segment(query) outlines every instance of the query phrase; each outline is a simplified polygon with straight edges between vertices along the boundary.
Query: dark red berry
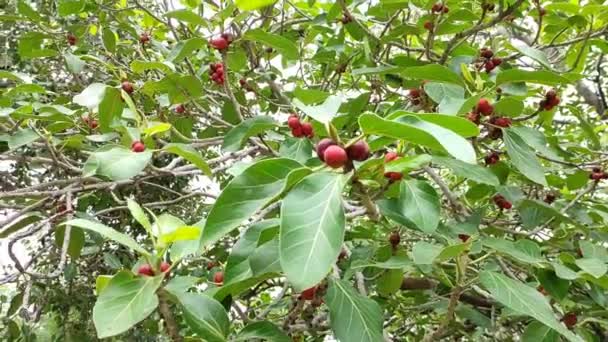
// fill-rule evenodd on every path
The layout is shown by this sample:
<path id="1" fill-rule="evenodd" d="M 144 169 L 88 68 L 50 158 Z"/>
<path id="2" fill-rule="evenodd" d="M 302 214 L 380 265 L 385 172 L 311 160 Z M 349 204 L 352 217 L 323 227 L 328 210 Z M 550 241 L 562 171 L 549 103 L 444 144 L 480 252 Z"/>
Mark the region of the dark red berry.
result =
<path id="1" fill-rule="evenodd" d="M 242 87 L 245 87 L 247 85 L 247 81 L 245 79 L 241 79 L 240 78 L 239 83 Z"/>
<path id="2" fill-rule="evenodd" d="M 494 66 L 498 66 L 502 64 L 502 59 L 498 57 L 493 57 L 491 61 L 494 65 Z M 498 88 L 497 91 L 498 93 Z"/>
<path id="3" fill-rule="evenodd" d="M 414 99 L 420 98 L 421 93 L 419 89 L 417 88 L 413 88 L 409 90 L 409 98 Z"/>
<path id="4" fill-rule="evenodd" d="M 168 262 L 162 261 L 160 265 L 160 271 L 163 273 L 167 272 L 170 268 L 171 266 Z"/>
<path id="5" fill-rule="evenodd" d="M 443 4 L 439 3 L 435 3 L 431 8 L 432 12 L 437 13 L 438 13 L 442 12 L 443 8 Z"/>
<path id="6" fill-rule="evenodd" d="M 142 33 L 139 38 L 139 41 L 142 45 L 148 43 L 150 41 L 150 37 L 148 33 Z"/>
<path id="7" fill-rule="evenodd" d="M 484 66 L 486 72 L 489 73 L 496 67 L 492 61 L 487 61 Z"/>
<path id="8" fill-rule="evenodd" d="M 293 129 L 295 129 L 301 127 L 301 125 L 299 117 L 297 115 L 293 115 L 289 117 L 287 122 L 289 127 Z"/>
<path id="9" fill-rule="evenodd" d="M 312 127 L 311 123 L 307 122 L 303 123 L 301 125 L 302 134 L 307 137 L 310 138 L 314 137 L 313 127 Z"/>
<path id="10" fill-rule="evenodd" d="M 88 123 L 89 127 L 92 129 L 96 129 L 98 126 L 98 121 L 95 119 L 91 119 Z"/>
<path id="11" fill-rule="evenodd" d="M 480 55 L 485 58 L 489 59 L 493 57 L 494 54 L 492 50 L 488 48 L 482 48 L 480 51 Z"/>
<path id="12" fill-rule="evenodd" d="M 493 152 L 484 157 L 485 164 L 488 165 L 493 165 L 497 163 L 500 159 L 499 153 Z"/>
<path id="13" fill-rule="evenodd" d="M 67 40 L 69 45 L 72 46 L 77 44 L 78 39 L 74 34 L 70 33 L 68 33 L 67 36 Z"/>
<path id="14" fill-rule="evenodd" d="M 501 195 L 495 195 L 493 199 L 494 203 L 501 209 L 507 209 L 507 210 L 512 208 L 512 203 L 505 199 L 505 197 Z"/>
<path id="15" fill-rule="evenodd" d="M 537 287 L 537 291 L 541 293 L 542 295 L 546 296 L 548 294 L 544 287 L 541 285 L 540 285 Z"/>
<path id="16" fill-rule="evenodd" d="M 472 122 L 478 125 L 480 122 L 481 117 L 479 113 L 475 112 L 471 112 L 467 114 L 467 119 Z"/>
<path id="17" fill-rule="evenodd" d="M 463 242 L 467 242 L 470 237 L 469 235 L 465 234 L 458 234 L 458 238 Z"/>
<path id="18" fill-rule="evenodd" d="M 433 25 L 434 26 L 432 22 L 430 21 L 426 21 L 423 26 L 424 26 L 424 28 L 430 31 L 434 30 L 433 29 Z"/>
<path id="19" fill-rule="evenodd" d="M 493 120 L 491 120 L 491 123 L 497 126 L 501 127 L 506 128 L 511 126 L 512 122 L 510 118 L 503 117 L 499 117 L 497 118 L 493 118 Z"/>
<path id="20" fill-rule="evenodd" d="M 333 145 L 326 148 L 323 155 L 325 163 L 329 166 L 333 168 L 339 168 L 345 165 L 348 160 L 347 152 L 341 147 L 336 145 Z"/>
<path id="21" fill-rule="evenodd" d="M 385 161 L 385 163 L 387 163 L 394 160 L 398 158 L 400 156 L 397 153 L 393 152 L 387 152 L 384 159 Z"/>
<path id="22" fill-rule="evenodd" d="M 206 265 L 207 270 L 211 270 L 214 266 L 215 268 L 216 263 L 213 261 L 208 261 Z"/>
<path id="23" fill-rule="evenodd" d="M 303 132 L 303 130 L 301 126 L 293 129 L 292 130 L 292 135 L 295 137 L 301 137 L 305 136 Z"/>
<path id="24" fill-rule="evenodd" d="M 215 283 L 218 285 L 222 285 L 224 280 L 224 273 L 221 271 L 219 271 L 215 273 L 213 279 L 214 283 Z"/>
<path id="25" fill-rule="evenodd" d="M 552 204 L 555 200 L 556 198 L 555 194 L 551 193 L 547 193 L 544 199 L 544 202 L 548 204 Z"/>
<path id="26" fill-rule="evenodd" d="M 539 10 L 539 16 L 541 16 L 541 17 L 545 15 L 546 15 L 546 9 L 544 7 L 540 7 Z"/>
<path id="27" fill-rule="evenodd" d="M 127 81 L 123 81 L 121 85 L 122 88 L 126 93 L 131 94 L 133 93 L 134 89 L 133 85 L 131 82 Z"/>
<path id="28" fill-rule="evenodd" d="M 218 36 L 220 37 L 215 37 L 210 39 L 209 42 L 210 45 L 214 48 L 218 50 L 223 50 L 227 48 L 229 44 L 229 43 L 224 37 Z"/>
<path id="29" fill-rule="evenodd" d="M 370 154 L 370 150 L 369 146 L 365 141 L 361 140 L 355 143 L 347 148 L 347 152 L 349 159 L 359 161 L 364 161 L 368 159 Z"/>
<path id="30" fill-rule="evenodd" d="M 140 141 L 134 141 L 131 146 L 131 150 L 134 152 L 139 153 L 144 151 L 145 149 L 145 145 Z"/>
<path id="31" fill-rule="evenodd" d="M 325 151 L 329 146 L 336 145 L 336 142 L 329 138 L 325 138 L 318 142 L 317 145 L 316 150 L 318 158 L 322 161 L 324 161 L 324 155 Z"/>
<path id="32" fill-rule="evenodd" d="M 154 271 L 150 264 L 144 264 L 139 267 L 138 272 L 139 275 L 154 276 Z"/>
<path id="33" fill-rule="evenodd" d="M 476 112 L 480 113 L 483 115 L 487 116 L 491 114 L 494 110 L 494 108 L 487 99 L 481 98 L 478 102 L 477 106 L 476 107 Z"/>
<path id="34" fill-rule="evenodd" d="M 384 177 L 389 179 L 392 181 L 396 181 L 401 180 L 403 176 L 402 173 L 398 172 L 385 172 L 384 175 Z"/>
<path id="35" fill-rule="evenodd" d="M 394 231 L 390 234 L 389 239 L 389 241 L 393 248 L 397 246 L 400 242 L 401 240 L 399 232 L 395 231 Z"/>
<path id="36" fill-rule="evenodd" d="M 178 104 L 175 108 L 175 112 L 179 114 L 181 114 L 185 112 L 185 106 L 182 104 Z"/>
<path id="37" fill-rule="evenodd" d="M 225 32 L 226 33 L 222 33 L 221 36 L 223 38 L 228 42 L 228 44 L 232 43 L 234 39 L 234 37 L 231 33 Z"/>
<path id="38" fill-rule="evenodd" d="M 300 297 L 301 300 L 312 300 L 314 299 L 316 294 L 317 288 L 318 287 L 314 286 L 301 292 Z"/>
<path id="39" fill-rule="evenodd" d="M 577 323 L 578 321 L 577 316 L 576 314 L 572 312 L 568 312 L 563 316 L 562 320 L 568 329 L 572 329 Z"/>

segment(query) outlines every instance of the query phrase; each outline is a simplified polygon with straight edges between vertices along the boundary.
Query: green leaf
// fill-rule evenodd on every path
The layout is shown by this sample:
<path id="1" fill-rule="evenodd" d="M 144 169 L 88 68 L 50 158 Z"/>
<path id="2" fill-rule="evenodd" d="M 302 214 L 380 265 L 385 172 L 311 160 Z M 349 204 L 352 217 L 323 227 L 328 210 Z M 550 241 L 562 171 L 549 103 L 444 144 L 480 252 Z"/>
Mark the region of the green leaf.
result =
<path id="1" fill-rule="evenodd" d="M 274 4 L 277 0 L 236 0 L 236 6 L 241 10 L 246 11 L 250 11 L 258 9 Z"/>
<path id="2" fill-rule="evenodd" d="M 64 55 L 65 60 L 69 71 L 75 74 L 78 74 L 82 72 L 85 66 L 85 62 L 78 57 L 67 51 Z"/>
<path id="3" fill-rule="evenodd" d="M 598 245 L 586 240 L 580 240 L 579 244 L 582 254 L 586 258 L 596 258 L 601 260 L 608 263 L 608 252 L 605 247 Z"/>
<path id="4" fill-rule="evenodd" d="M 234 127 L 225 135 L 222 148 L 225 152 L 234 152 L 239 150 L 248 138 L 262 133 L 279 125 L 271 116 L 257 116 L 246 120 Z"/>
<path id="5" fill-rule="evenodd" d="M 201 231 L 200 228 L 193 226 L 182 226 L 174 230 L 169 233 L 163 234 L 160 237 L 159 242 L 162 244 L 167 245 L 178 241 L 199 240 Z"/>
<path id="6" fill-rule="evenodd" d="M 126 247 L 143 255 L 149 255 L 148 251 L 147 251 L 137 242 L 129 236 L 113 229 L 103 224 L 96 222 L 88 220 L 82 219 L 73 219 L 62 224 L 65 225 L 75 226 L 87 230 L 95 232 L 111 240 L 119 243 Z"/>
<path id="7" fill-rule="evenodd" d="M 66 16 L 74 14 L 79 14 L 84 8 L 85 4 L 85 0 L 59 0 L 58 2 L 57 11 L 60 16 Z"/>
<path id="8" fill-rule="evenodd" d="M 182 61 L 187 57 L 192 55 L 194 51 L 198 50 L 206 45 L 206 41 L 199 37 L 181 41 L 176 44 L 171 51 L 167 57 L 167 60 L 174 63 L 178 63 Z"/>
<path id="9" fill-rule="evenodd" d="M 455 258 L 457 257 L 466 251 L 470 247 L 470 243 L 458 243 L 460 244 L 449 245 L 442 249 L 440 253 L 436 258 L 437 261 L 443 261 Z"/>
<path id="10" fill-rule="evenodd" d="M 522 336 L 521 341 L 524 342 L 559 342 L 560 340 L 559 335 L 556 331 L 545 325 L 536 321 L 532 321 L 526 328 Z"/>
<path id="11" fill-rule="evenodd" d="M 268 204 L 270 200 L 282 192 L 288 175 L 293 170 L 303 166 L 294 160 L 278 158 L 259 161 L 248 168 L 230 182 L 219 196 L 209 214 L 202 235 L 202 247 L 209 246 L 216 242 L 229 232 L 241 224 L 244 220 L 249 218 L 256 212 Z"/>
<path id="12" fill-rule="evenodd" d="M 570 268 L 559 263 L 553 262 L 555 263 L 551 263 L 557 276 L 562 279 L 569 280 L 573 280 L 578 278 L 578 274 L 570 269 Z"/>
<path id="13" fill-rule="evenodd" d="M 463 85 L 463 81 L 461 80 L 459 76 L 450 69 L 444 66 L 437 64 L 429 64 L 429 65 L 409 67 L 402 69 L 400 73 L 403 77 L 411 79 L 424 80 L 433 81 L 439 83 L 449 83 L 459 85 Z"/>
<path id="14" fill-rule="evenodd" d="M 184 309 L 184 315 L 186 322 L 194 332 L 200 336 L 204 336 L 205 340 L 209 342 L 218 342 L 227 341 L 227 337 L 230 329 L 230 322 L 224 307 L 218 302 L 210 297 L 204 295 L 192 293 L 183 293 L 178 298 Z"/>
<path id="15" fill-rule="evenodd" d="M 90 109 L 94 109 L 102 102 L 107 87 L 105 84 L 97 83 L 92 83 L 79 94 L 73 97 L 73 102 L 82 106 L 87 107 Z"/>
<path id="16" fill-rule="evenodd" d="M 84 167 L 85 171 L 100 175 L 105 176 L 113 180 L 124 180 L 132 178 L 136 176 L 145 169 L 152 157 L 152 152 L 148 150 L 138 153 L 136 153 L 122 146 L 113 146 L 106 150 L 102 150 L 91 154 Z"/>
<path id="17" fill-rule="evenodd" d="M 529 46 L 522 42 L 518 41 L 514 41 L 512 45 L 514 48 L 525 56 L 529 57 L 538 62 L 547 69 L 551 69 L 551 64 L 546 55 L 543 51 L 534 48 Z"/>
<path id="18" fill-rule="evenodd" d="M 567 105 L 567 107 L 570 111 L 578 120 L 583 133 L 589 138 L 592 149 L 596 150 L 600 149 L 601 143 L 600 139 L 594 128 L 594 126 L 590 124 L 585 115 L 577 106 Z"/>
<path id="19" fill-rule="evenodd" d="M 541 255 L 539 247 L 529 240 L 522 240 L 526 245 L 522 245 L 520 242 L 516 243 L 503 239 L 491 237 L 487 237 L 482 240 L 482 244 L 499 252 L 510 256 L 524 263 L 539 264 L 546 261 Z M 534 247 L 527 246 L 528 242 L 534 244 Z"/>
<path id="20" fill-rule="evenodd" d="M 161 62 L 151 62 L 139 60 L 135 60 L 130 63 L 130 66 L 133 72 L 138 73 L 142 73 L 148 70 L 158 70 L 163 72 L 166 73 L 171 71 L 171 69 L 168 65 Z"/>
<path id="21" fill-rule="evenodd" d="M 278 35 L 269 33 L 262 29 L 254 29 L 246 32 L 243 36 L 244 39 L 259 42 L 269 46 L 275 49 L 279 52 L 285 57 L 290 60 L 297 60 L 299 57 L 299 49 L 297 45 L 291 40 L 285 37 Z"/>
<path id="22" fill-rule="evenodd" d="M 314 173 L 305 178 L 293 188 L 282 202 L 281 211 L 281 223 L 279 236 L 280 242 L 279 246 L 281 267 L 290 283 L 298 290 L 303 290 L 315 285 L 324 278 L 339 255 L 344 237 L 345 221 L 341 193 L 346 181 L 347 176 L 330 173 Z"/>
<path id="23" fill-rule="evenodd" d="M 354 262 L 351 266 L 352 269 L 370 267 L 386 269 L 403 269 L 409 267 L 412 263 L 408 257 L 404 255 L 394 255 L 387 260 L 380 262 L 370 262 L 366 260 L 359 262 Z"/>
<path id="24" fill-rule="evenodd" d="M 164 287 L 164 289 L 173 295 L 179 297 L 197 284 L 200 280 L 199 278 L 191 276 L 174 276 Z"/>
<path id="25" fill-rule="evenodd" d="M 102 31 L 102 39 L 104 46 L 109 52 L 114 53 L 116 50 L 116 35 L 109 27 L 105 27 Z"/>
<path id="26" fill-rule="evenodd" d="M 249 258 L 250 267 L 254 276 L 258 276 L 267 273 L 277 273 L 281 272 L 281 268 L 279 260 L 279 242 L 276 238 L 268 242 L 267 242 L 256 248 Z"/>
<path id="27" fill-rule="evenodd" d="M 532 229 L 540 225 L 545 223 L 550 219 L 556 219 L 558 221 L 564 221 L 576 225 L 576 222 L 561 213 L 554 207 L 543 202 L 536 200 L 524 199 L 517 204 L 517 208 L 521 217 L 522 225 L 527 229 Z"/>
<path id="28" fill-rule="evenodd" d="M 432 157 L 426 154 L 421 154 L 423 155 L 407 156 L 401 157 L 386 164 L 385 167 L 385 172 L 402 172 L 417 169 L 427 165 L 432 161 Z"/>
<path id="29" fill-rule="evenodd" d="M 476 157 L 474 149 L 468 141 L 452 131 L 431 123 L 422 120 L 414 116 L 403 116 L 394 121 L 384 119 L 374 114 L 364 114 L 359 117 L 359 123 L 362 129 L 365 134 L 371 134 L 380 135 L 403 140 L 437 150 L 446 151 L 456 158 L 468 163 L 476 164 Z"/>
<path id="30" fill-rule="evenodd" d="M 234 340 L 235 341 L 250 341 L 254 340 L 259 339 L 270 342 L 291 342 L 292 340 L 278 327 L 272 323 L 268 321 L 257 321 L 249 324 L 238 333 Z"/>
<path id="31" fill-rule="evenodd" d="M 34 130 L 27 128 L 29 129 L 20 129 L 10 136 L 6 135 L 0 135 L 0 141 L 6 141 L 10 150 L 14 150 L 22 146 L 28 145 L 41 138 Z"/>
<path id="32" fill-rule="evenodd" d="M 69 256 L 73 259 L 77 259 L 81 254 L 82 249 L 85 243 L 85 239 L 84 232 L 80 228 L 71 227 L 70 238 L 67 252 Z M 55 229 L 55 241 L 57 248 L 61 249 L 63 245 L 63 241 L 65 232 L 65 226 L 60 226 Z"/>
<path id="33" fill-rule="evenodd" d="M 515 69 L 509 69 L 500 72 L 496 78 L 496 87 L 506 83 L 525 82 L 548 85 L 565 84 L 571 83 L 570 80 L 553 72 L 541 70 L 542 71 L 530 71 Z"/>
<path id="34" fill-rule="evenodd" d="M 514 117 L 518 116 L 522 114 L 524 109 L 524 105 L 522 101 L 514 98 L 515 97 L 505 97 L 499 101 L 494 104 L 494 112 L 502 114 L 507 116 Z"/>
<path id="35" fill-rule="evenodd" d="M 315 106 L 310 106 L 303 103 L 300 100 L 296 99 L 293 100 L 293 104 L 299 109 L 307 115 L 321 123 L 326 124 L 332 121 L 338 112 L 342 103 L 342 99 L 340 97 L 331 95 L 322 104 Z"/>
<path id="36" fill-rule="evenodd" d="M 555 272 L 549 269 L 540 269 L 535 273 L 542 287 L 552 296 L 557 299 L 562 300 L 568 295 L 568 291 L 570 286 L 570 281 L 564 280 L 557 276 Z"/>
<path id="37" fill-rule="evenodd" d="M 361 75 L 376 74 L 380 74 L 393 73 L 399 70 L 399 67 L 395 66 L 391 66 L 383 65 L 382 66 L 370 67 L 365 67 L 351 70 L 351 74 L 354 76 Z"/>
<path id="38" fill-rule="evenodd" d="M 409 179 L 401 182 L 399 197 L 395 199 L 385 199 L 378 201 L 379 208 L 382 214 L 399 223 L 409 228 L 415 228 L 428 234 L 434 233 L 438 225 L 440 214 L 440 204 L 439 197 L 433 187 L 425 181 L 413 179 Z"/>
<path id="39" fill-rule="evenodd" d="M 599 259 L 595 258 L 582 258 L 575 261 L 576 265 L 582 269 L 585 272 L 591 275 L 596 278 L 600 278 L 608 271 L 608 267 L 605 262 Z"/>
<path id="40" fill-rule="evenodd" d="M 97 332 L 98 338 L 106 338 L 120 334 L 128 330 L 151 314 L 158 305 L 158 299 L 155 293 L 160 286 L 164 278 L 164 275 L 153 277 L 135 277 L 130 271 L 121 271 L 113 277 L 101 293 L 98 298 L 93 309 L 93 319 Z"/>
<path id="41" fill-rule="evenodd" d="M 376 342 L 383 341 L 382 325 L 383 319 L 383 313 L 381 308 L 377 302 L 361 295 L 347 282 L 339 279 L 330 279 L 328 291 L 326 297 L 327 305 L 329 309 L 330 324 L 336 338 L 341 341 Z"/>
<path id="42" fill-rule="evenodd" d="M 520 282 L 509 278 L 504 275 L 488 271 L 482 271 L 479 275 L 480 282 L 492 295 L 496 300 L 510 309 L 523 315 L 530 316 L 558 332 L 569 340 L 576 342 L 583 342 L 583 339 L 573 333 L 557 320 L 549 303 L 546 298 L 535 289 Z"/>
<path id="43" fill-rule="evenodd" d="M 564 159 L 558 155 L 555 151 L 550 148 L 545 135 L 538 130 L 531 127 L 519 126 L 521 127 L 514 127 L 508 128 L 514 132 L 522 138 L 526 143 L 528 145 L 534 149 L 539 153 L 544 156 L 548 157 L 555 160 L 561 161 Z"/>
<path id="44" fill-rule="evenodd" d="M 17 8 L 19 13 L 34 21 L 39 21 L 42 19 L 39 13 L 30 7 L 25 1 L 21 0 L 17 1 Z"/>
<path id="45" fill-rule="evenodd" d="M 443 248 L 442 246 L 436 244 L 432 244 L 424 241 L 421 241 L 414 244 L 412 251 L 412 255 L 414 263 L 418 265 L 431 265 L 435 260 L 441 253 Z"/>
<path id="46" fill-rule="evenodd" d="M 297 88 L 293 91 L 293 95 L 307 105 L 318 103 L 325 101 L 330 95 L 329 93 L 321 90 L 312 88 L 313 89 L 306 89 L 299 87 L 295 87 Z"/>
<path id="47" fill-rule="evenodd" d="M 298 138 L 292 137 L 287 137 L 281 146 L 279 150 L 280 156 L 287 158 L 293 159 L 301 163 L 304 163 L 312 157 L 313 146 L 309 139 Z"/>
<path id="48" fill-rule="evenodd" d="M 244 280 L 254 275 L 248 260 L 251 254 L 256 250 L 260 237 L 264 231 L 271 229 L 278 228 L 280 222 L 276 219 L 265 220 L 251 226 L 246 231 L 233 246 L 229 256 L 228 257 L 225 269 L 224 278 L 226 284 Z"/>
<path id="49" fill-rule="evenodd" d="M 206 23 L 205 19 L 193 12 L 187 9 L 181 9 L 165 13 L 165 17 L 169 18 L 173 18 L 179 21 L 196 25 L 205 25 Z"/>
<path id="50" fill-rule="evenodd" d="M 388 120 L 392 120 L 407 115 L 414 116 L 422 120 L 442 127 L 450 130 L 466 138 L 478 136 L 480 132 L 478 126 L 474 124 L 470 121 L 462 117 L 450 115 L 431 113 L 416 113 L 399 110 L 392 113 L 385 118 Z"/>
<path id="51" fill-rule="evenodd" d="M 487 168 L 478 165 L 474 165 L 467 163 L 465 163 L 459 160 L 447 157 L 443 157 L 433 156 L 433 162 L 445 167 L 450 168 L 457 176 L 469 179 L 479 183 L 497 186 L 501 184 L 495 174 Z"/>
<path id="52" fill-rule="evenodd" d="M 515 167 L 527 178 L 541 185 L 548 186 L 544 174 L 544 170 L 531 147 L 518 135 L 513 131 L 509 129 L 503 129 L 503 139 L 508 154 Z"/>
<path id="53" fill-rule="evenodd" d="M 190 145 L 178 143 L 171 143 L 164 146 L 163 150 L 173 153 L 185 159 L 199 168 L 203 173 L 209 177 L 213 177 L 212 171 L 208 164 L 202 157 L 200 153 Z"/>
<path id="54" fill-rule="evenodd" d="M 104 95 L 102 100 L 99 105 L 99 122 L 100 130 L 105 133 L 110 132 L 113 125 L 115 121 L 120 119 L 124 107 L 120 91 L 115 88 L 107 87 Z"/>
<path id="55" fill-rule="evenodd" d="M 112 279 L 114 277 L 110 275 L 98 275 L 96 279 L 96 293 L 98 297 L 101 293 L 107 286 Z"/>

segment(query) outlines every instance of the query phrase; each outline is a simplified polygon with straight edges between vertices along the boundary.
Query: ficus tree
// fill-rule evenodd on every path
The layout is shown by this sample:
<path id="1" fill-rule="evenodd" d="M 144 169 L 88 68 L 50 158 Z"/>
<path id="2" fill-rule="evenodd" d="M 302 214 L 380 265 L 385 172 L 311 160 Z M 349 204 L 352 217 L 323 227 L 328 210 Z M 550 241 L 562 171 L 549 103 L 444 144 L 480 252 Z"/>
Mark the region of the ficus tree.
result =
<path id="1" fill-rule="evenodd" d="M 0 9 L 0 233 L 1 259 L 0 334 L 7 341 L 166 341 L 572 341 L 606 341 L 608 337 L 608 241 L 606 100 L 605 57 L 608 50 L 608 6 L 601 0 L 562 1 L 484 0 L 226 0 L 3 0 Z"/>

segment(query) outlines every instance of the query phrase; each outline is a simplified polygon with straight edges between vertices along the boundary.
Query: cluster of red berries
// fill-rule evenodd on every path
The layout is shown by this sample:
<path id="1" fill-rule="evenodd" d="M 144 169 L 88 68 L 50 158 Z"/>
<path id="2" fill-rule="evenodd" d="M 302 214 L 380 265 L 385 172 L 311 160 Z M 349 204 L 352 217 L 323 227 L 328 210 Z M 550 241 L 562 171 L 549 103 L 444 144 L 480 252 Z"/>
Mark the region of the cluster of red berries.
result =
<path id="1" fill-rule="evenodd" d="M 597 182 L 604 179 L 608 179 L 608 173 L 604 172 L 601 168 L 597 167 L 594 167 L 592 170 L 591 175 L 590 173 L 589 178 Z"/>
<path id="2" fill-rule="evenodd" d="M 219 271 L 215 273 L 213 277 L 213 281 L 216 285 L 220 286 L 223 284 L 224 278 L 224 273 L 221 271 Z"/>
<path id="3" fill-rule="evenodd" d="M 480 124 L 481 115 L 485 116 L 489 116 L 490 115 L 494 112 L 494 108 L 492 104 L 486 99 L 482 98 L 478 102 L 474 110 L 467 115 L 467 118 L 472 122 L 476 124 Z"/>
<path id="4" fill-rule="evenodd" d="M 485 156 L 484 159 L 485 163 L 487 166 L 496 164 L 497 163 L 500 161 L 500 155 L 496 152 L 491 152 L 491 153 Z"/>
<path id="5" fill-rule="evenodd" d="M 398 231 L 393 231 L 389 236 L 389 242 L 394 250 L 395 249 L 396 249 L 400 243 L 401 241 L 400 235 Z"/>
<path id="6" fill-rule="evenodd" d="M 223 33 L 220 35 L 209 39 L 209 45 L 213 48 L 221 51 L 227 49 L 232 42 L 234 38 L 232 34 L 228 33 Z"/>
<path id="7" fill-rule="evenodd" d="M 492 117 L 489 122 L 494 125 L 499 127 L 506 128 L 511 126 L 512 125 L 512 121 L 510 118 L 504 117 Z"/>
<path id="8" fill-rule="evenodd" d="M 128 81 L 124 81 L 121 83 L 121 87 L 126 93 L 131 94 L 134 92 L 134 87 L 132 83 Z"/>
<path id="9" fill-rule="evenodd" d="M 350 161 L 363 161 L 369 158 L 370 152 L 368 144 L 362 140 L 358 141 L 350 146 L 346 150 L 341 146 L 339 146 L 336 142 L 329 138 L 323 138 L 317 145 L 316 150 L 318 158 L 332 168 L 339 168 L 345 165 Z"/>
<path id="10" fill-rule="evenodd" d="M 386 172 L 385 171 L 384 176 L 392 181 L 396 181 L 401 180 L 403 176 L 401 172 Z M 399 158 L 398 154 L 394 152 L 387 152 L 384 159 L 385 163 L 386 163 L 390 162 Z"/>
<path id="11" fill-rule="evenodd" d="M 314 138 L 314 132 L 311 123 L 307 122 L 301 122 L 299 117 L 295 114 L 292 114 L 288 119 L 288 125 L 291 129 L 293 137 L 303 137 Z"/>
<path id="12" fill-rule="evenodd" d="M 572 312 L 567 312 L 562 318 L 562 320 L 568 329 L 572 329 L 577 323 L 578 321 L 577 316 L 576 314 Z"/>
<path id="13" fill-rule="evenodd" d="M 448 6 L 444 5 L 441 3 L 436 3 L 431 7 L 432 12 L 437 13 L 442 13 L 440 12 L 446 13 L 450 12 Z"/>
<path id="14" fill-rule="evenodd" d="M 178 104 L 174 109 L 175 113 L 179 114 L 183 114 L 186 110 L 185 106 L 182 104 Z"/>
<path id="15" fill-rule="evenodd" d="M 70 33 L 68 33 L 67 36 L 67 40 L 69 45 L 72 46 L 76 45 L 78 39 L 74 34 Z"/>
<path id="16" fill-rule="evenodd" d="M 500 195 L 495 195 L 493 198 L 494 203 L 501 209 L 507 209 L 507 210 L 512 208 L 512 203 L 507 200 L 504 196 Z"/>
<path id="17" fill-rule="evenodd" d="M 554 89 L 550 89 L 552 90 L 547 91 L 543 100 L 541 100 L 539 104 L 541 109 L 548 111 L 551 110 L 559 104 L 561 100 L 560 99 L 557 95 L 557 93 Z"/>
<path id="18" fill-rule="evenodd" d="M 408 97 L 410 101 L 413 105 L 419 105 L 422 103 L 422 99 L 424 94 L 424 90 L 419 88 L 410 88 L 409 91 Z"/>
<path id="19" fill-rule="evenodd" d="M 149 34 L 145 32 L 140 35 L 139 40 L 140 44 L 144 45 L 148 43 L 149 43 L 150 39 L 151 39 Z"/>
<path id="20" fill-rule="evenodd" d="M 155 274 L 154 270 L 150 264 L 146 263 L 146 264 L 141 265 L 138 270 L 138 274 L 141 275 L 150 276 L 154 276 Z M 159 269 L 160 269 L 161 273 L 165 273 L 170 269 L 171 265 L 163 260 L 160 265 Z"/>
<path id="21" fill-rule="evenodd" d="M 220 62 L 216 63 L 211 63 L 209 67 L 210 67 L 209 72 L 211 78 L 215 83 L 219 85 L 223 85 L 225 81 L 225 73 L 224 64 Z"/>
<path id="22" fill-rule="evenodd" d="M 241 86 L 245 91 L 250 92 L 254 92 L 254 90 L 252 86 L 250 85 L 246 79 L 243 78 L 239 80 L 240 87 Z"/>
<path id="23" fill-rule="evenodd" d="M 143 142 L 139 141 L 134 141 L 131 146 L 131 151 L 136 153 L 140 153 L 144 151 L 145 151 L 145 146 Z"/>
<path id="24" fill-rule="evenodd" d="M 498 57 L 494 57 L 494 54 L 492 50 L 488 48 L 485 47 L 480 50 L 480 57 L 482 60 L 482 64 L 484 67 L 486 72 L 489 73 L 496 67 L 502 64 L 502 59 Z"/>
<path id="25" fill-rule="evenodd" d="M 84 123 L 91 129 L 96 129 L 98 126 L 98 121 L 95 119 L 88 116 L 85 116 L 82 118 Z"/>

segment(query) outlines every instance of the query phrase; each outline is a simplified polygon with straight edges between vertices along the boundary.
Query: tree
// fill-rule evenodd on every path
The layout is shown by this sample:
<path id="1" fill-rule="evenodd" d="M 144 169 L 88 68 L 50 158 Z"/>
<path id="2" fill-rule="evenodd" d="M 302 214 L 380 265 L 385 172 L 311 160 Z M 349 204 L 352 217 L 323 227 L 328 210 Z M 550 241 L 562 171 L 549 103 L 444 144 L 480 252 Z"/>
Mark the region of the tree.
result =
<path id="1" fill-rule="evenodd" d="M 0 332 L 6 341 L 54 340 L 287 341 L 430 341 L 441 340 L 602 341 L 608 339 L 607 163 L 605 70 L 608 6 L 597 0 L 574 3 L 513 0 L 381 1 L 204 0 L 165 1 L 5 0 L 0 17 L 4 47 L 0 72 L 0 187 L 0 241 L 7 254 L 3 263 Z"/>

